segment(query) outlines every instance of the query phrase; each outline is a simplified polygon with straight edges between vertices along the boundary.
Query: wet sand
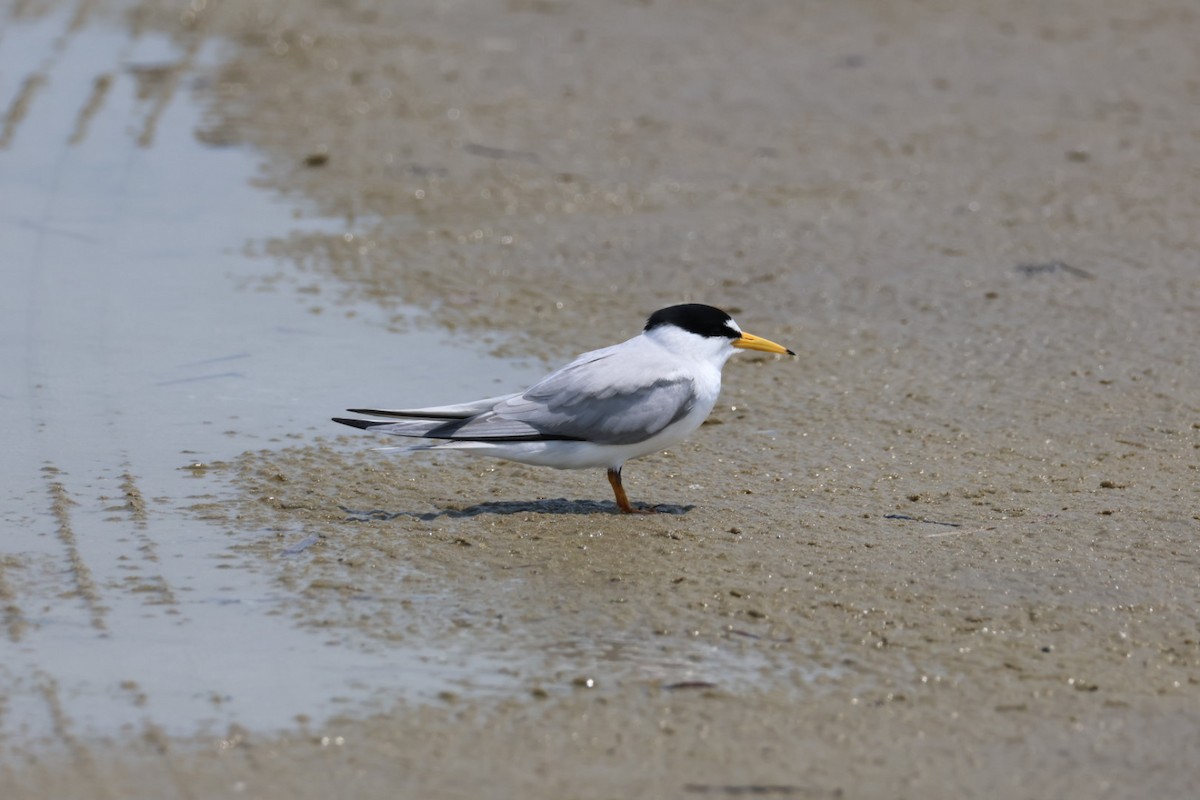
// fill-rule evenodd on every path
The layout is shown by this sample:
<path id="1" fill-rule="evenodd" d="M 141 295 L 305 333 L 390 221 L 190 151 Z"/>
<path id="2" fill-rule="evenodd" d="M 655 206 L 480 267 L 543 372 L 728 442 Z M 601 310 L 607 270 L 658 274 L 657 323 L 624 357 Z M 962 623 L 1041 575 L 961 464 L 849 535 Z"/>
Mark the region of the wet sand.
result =
<path id="1" fill-rule="evenodd" d="M 631 518 L 615 514 L 603 476 L 445 457 L 396 458 L 367 450 L 373 442 L 296 420 L 299 442 L 248 445 L 201 476 L 209 495 L 193 507 L 240 566 L 266 573 L 288 603 L 279 623 L 322 632 L 330 648 L 369 649 L 400 641 L 444 655 L 446 668 L 476 663 L 455 686 L 281 733 L 232 724 L 225 735 L 85 738 L 69 733 L 0 767 L 3 797 L 217 796 L 626 797 L 1190 797 L 1200 773 L 1200 587 L 1197 582 L 1200 290 L 1197 176 L 1200 16 L 1186 3 L 837 4 L 513 2 L 506 4 L 206 4 L 198 14 L 139 4 L 120 23 L 169 33 L 186 53 L 222 41 L 214 68 L 185 68 L 209 113 L 197 136 L 210 146 L 252 148 L 264 161 L 261 183 L 310 213 L 344 220 L 344 229 L 291 234 L 251 247 L 297 276 L 337 286 L 317 299 L 326 313 L 365 302 L 427 308 L 438 322 L 397 317 L 361 344 L 363 364 L 396 369 L 394 397 L 362 397 L 346 386 L 345 406 L 408 403 L 398 346 L 407 328 L 442 325 L 505 356 L 557 360 L 634 334 L 650 310 L 683 299 L 723 305 L 749 330 L 793 347 L 799 358 L 738 357 L 725 370 L 726 389 L 711 422 L 679 449 L 627 465 L 626 486 L 635 501 L 665 504 L 677 513 Z M 0 600 L 15 596 L 0 561 Z M 319 384 L 324 364 L 298 365 Z"/>

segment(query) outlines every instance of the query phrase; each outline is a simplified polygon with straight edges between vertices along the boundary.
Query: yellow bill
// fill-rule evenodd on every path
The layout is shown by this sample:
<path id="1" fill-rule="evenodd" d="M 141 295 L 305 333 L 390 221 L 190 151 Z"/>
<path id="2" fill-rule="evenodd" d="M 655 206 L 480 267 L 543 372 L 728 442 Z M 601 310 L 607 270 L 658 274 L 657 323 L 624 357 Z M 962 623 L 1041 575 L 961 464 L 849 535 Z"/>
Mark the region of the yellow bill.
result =
<path id="1" fill-rule="evenodd" d="M 748 333 L 743 332 L 739 338 L 732 341 L 732 345 L 737 348 L 761 351 L 780 354 L 795 355 L 793 351 L 774 342 Z"/>

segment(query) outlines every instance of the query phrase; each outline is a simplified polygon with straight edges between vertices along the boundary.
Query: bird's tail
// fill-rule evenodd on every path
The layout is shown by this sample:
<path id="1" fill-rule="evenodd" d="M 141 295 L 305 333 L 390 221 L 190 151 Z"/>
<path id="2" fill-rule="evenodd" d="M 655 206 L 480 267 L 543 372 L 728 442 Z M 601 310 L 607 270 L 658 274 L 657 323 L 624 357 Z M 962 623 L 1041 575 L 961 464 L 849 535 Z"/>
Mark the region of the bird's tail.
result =
<path id="1" fill-rule="evenodd" d="M 377 433 L 399 436 L 423 438 L 436 429 L 454 425 L 459 418 L 406 419 L 399 421 L 381 421 L 346 418 L 333 418 L 334 422 Z"/>
<path id="2" fill-rule="evenodd" d="M 459 404 L 409 409 L 347 409 L 350 413 L 389 418 L 415 418 L 429 420 L 448 420 L 469 418 L 493 409 L 497 404 L 514 396 L 507 394 Z M 337 421 L 352 425 L 356 422 L 339 419 Z"/>

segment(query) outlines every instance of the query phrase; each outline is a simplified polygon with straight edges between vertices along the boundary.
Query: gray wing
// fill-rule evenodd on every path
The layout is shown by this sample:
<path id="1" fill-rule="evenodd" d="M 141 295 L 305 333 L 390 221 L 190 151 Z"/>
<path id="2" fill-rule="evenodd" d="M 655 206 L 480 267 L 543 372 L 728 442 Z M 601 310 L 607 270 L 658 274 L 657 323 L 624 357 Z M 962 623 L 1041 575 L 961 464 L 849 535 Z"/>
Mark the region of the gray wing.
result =
<path id="1" fill-rule="evenodd" d="M 587 353 L 539 381 L 523 393 L 454 406 L 392 411 L 356 410 L 374 416 L 410 417 L 396 422 L 337 419 L 341 423 L 391 435 L 458 440 L 505 441 L 585 440 L 601 444 L 623 445 L 640 442 L 656 434 L 688 414 L 698 401 L 692 379 L 675 371 L 660 375 L 663 360 L 630 348 L 628 343 Z"/>
<path id="2" fill-rule="evenodd" d="M 647 439 L 688 414 L 694 407 L 697 399 L 693 382 L 687 376 L 671 375 L 659 377 L 648 384 L 641 378 L 623 374 L 619 365 L 612 362 L 607 351 L 597 351 L 548 376 L 521 395 L 513 397 L 496 405 L 495 416 L 512 423 L 522 423 L 546 435 L 562 438 L 583 439 L 602 444 L 632 444 Z"/>

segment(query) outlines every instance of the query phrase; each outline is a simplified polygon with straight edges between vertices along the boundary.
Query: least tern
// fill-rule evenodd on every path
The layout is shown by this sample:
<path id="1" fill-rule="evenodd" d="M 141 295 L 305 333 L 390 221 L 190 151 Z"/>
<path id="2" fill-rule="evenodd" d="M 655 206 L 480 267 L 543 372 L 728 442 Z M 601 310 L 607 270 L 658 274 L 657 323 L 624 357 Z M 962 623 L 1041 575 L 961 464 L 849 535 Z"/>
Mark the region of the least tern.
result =
<path id="1" fill-rule="evenodd" d="M 403 420 L 389 421 L 337 418 L 332 421 L 373 432 L 425 440 L 404 450 L 457 450 L 529 464 L 564 469 L 605 467 L 618 507 L 623 513 L 654 513 L 630 505 L 620 475 L 625 462 L 678 444 L 699 427 L 712 410 L 719 396 L 722 366 L 739 348 L 795 356 L 789 348 L 745 332 L 726 312 L 703 304 L 683 304 L 660 309 L 649 317 L 641 333 L 622 343 L 583 354 L 522 392 L 453 405 L 399 410 L 349 409 L 350 413 Z"/>

